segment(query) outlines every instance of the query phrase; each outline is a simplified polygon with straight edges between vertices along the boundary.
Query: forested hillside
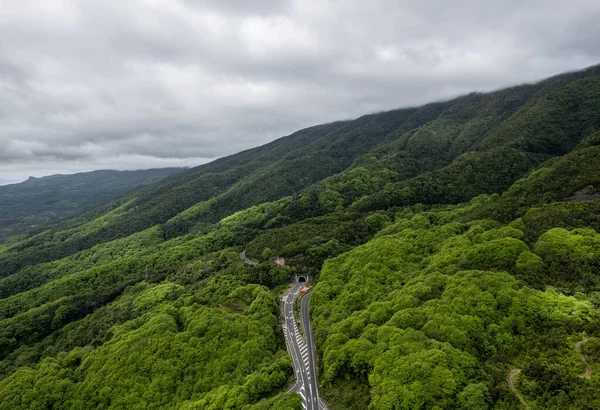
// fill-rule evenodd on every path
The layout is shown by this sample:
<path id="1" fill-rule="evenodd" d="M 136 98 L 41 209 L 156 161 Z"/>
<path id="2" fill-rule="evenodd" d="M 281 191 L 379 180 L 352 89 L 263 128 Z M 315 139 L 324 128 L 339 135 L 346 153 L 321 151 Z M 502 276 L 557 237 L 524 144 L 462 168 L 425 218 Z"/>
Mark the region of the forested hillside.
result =
<path id="1" fill-rule="evenodd" d="M 45 231 L 4 241 L 0 246 L 0 409 L 67 408 L 302 409 L 299 395 L 284 392 L 294 377 L 279 323 L 279 297 L 294 272 L 315 277 L 311 309 L 324 396 L 332 409 L 589 409 L 600 408 L 600 73 L 598 66 L 532 84 L 405 109 L 309 128 L 262 146 L 196 168 L 146 189 L 96 208 Z M 249 264 L 238 257 L 243 249 L 256 265 Z M 272 264 L 272 256 L 284 257 L 285 266 Z"/>
<path id="2" fill-rule="evenodd" d="M 135 191 L 145 186 L 153 184 L 169 176 L 181 173 L 186 170 L 182 168 L 165 168 L 134 171 L 117 171 L 105 170 L 67 175 L 55 175 L 39 178 L 31 177 L 22 183 L 0 186 L 0 241 L 12 235 L 34 230 L 41 231 L 44 226 L 72 216 L 92 205 L 104 203 Z"/>

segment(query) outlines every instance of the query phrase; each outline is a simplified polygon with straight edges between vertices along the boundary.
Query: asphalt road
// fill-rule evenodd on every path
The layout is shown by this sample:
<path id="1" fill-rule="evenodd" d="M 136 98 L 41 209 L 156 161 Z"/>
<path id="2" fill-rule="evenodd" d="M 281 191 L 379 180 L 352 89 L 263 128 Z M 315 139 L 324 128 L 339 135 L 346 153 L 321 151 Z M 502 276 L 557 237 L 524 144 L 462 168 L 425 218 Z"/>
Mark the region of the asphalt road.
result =
<path id="1" fill-rule="evenodd" d="M 308 310 L 310 301 L 310 292 L 303 298 L 301 306 L 302 320 L 306 338 L 303 338 L 296 321 L 294 309 L 294 300 L 299 296 L 300 292 L 304 287 L 304 283 L 298 283 L 293 286 L 291 290 L 283 299 L 284 304 L 283 311 L 284 317 L 283 330 L 288 351 L 292 359 L 294 371 L 296 375 L 296 383 L 287 391 L 296 391 L 301 396 L 304 409 L 311 410 L 327 409 L 320 400 L 318 390 L 317 373 L 314 343 Z"/>
<path id="2" fill-rule="evenodd" d="M 250 259 L 246 256 L 246 251 L 243 251 L 239 253 L 239 258 L 248 264 L 254 266 L 258 263 Z"/>

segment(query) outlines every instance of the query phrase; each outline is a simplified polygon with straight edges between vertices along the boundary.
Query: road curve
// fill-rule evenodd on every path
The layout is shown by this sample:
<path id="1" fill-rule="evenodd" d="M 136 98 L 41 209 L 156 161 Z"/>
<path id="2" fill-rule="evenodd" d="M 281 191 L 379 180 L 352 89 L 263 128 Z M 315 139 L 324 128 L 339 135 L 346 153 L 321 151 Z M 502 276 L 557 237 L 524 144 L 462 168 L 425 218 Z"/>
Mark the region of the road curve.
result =
<path id="1" fill-rule="evenodd" d="M 258 263 L 250 259 L 246 256 L 246 252 L 245 250 L 239 253 L 239 255 L 240 259 L 244 261 L 246 263 L 250 265 L 254 266 L 258 265 L 256 264 Z"/>
<path id="2" fill-rule="evenodd" d="M 304 287 L 304 283 L 295 283 L 287 295 L 283 297 L 283 311 L 284 319 L 282 326 L 287 348 L 292 360 L 294 370 L 296 377 L 296 383 L 287 391 L 297 391 L 302 400 L 303 408 L 307 410 L 315 410 L 326 409 L 326 407 L 320 404 L 318 389 L 316 365 L 314 346 L 308 313 L 308 308 L 310 300 L 310 293 L 303 300 L 301 309 L 304 329 L 307 336 L 308 343 L 305 342 L 297 325 L 294 309 L 294 302 Z"/>
<path id="3" fill-rule="evenodd" d="M 586 343 L 591 339 L 587 338 L 589 337 L 583 336 L 583 339 L 579 341 L 574 344 L 574 347 L 577 353 L 586 366 L 586 370 L 585 371 L 580 377 L 587 379 L 591 379 L 592 369 L 589 363 L 585 357 L 582 352 L 582 344 Z"/>
<path id="4" fill-rule="evenodd" d="M 515 368 L 517 369 L 512 369 L 508 375 L 507 378 L 508 385 L 510 389 L 516 396 L 522 404 L 526 409 L 530 409 L 531 408 L 525 400 L 520 391 L 516 388 L 515 383 L 515 378 L 521 371 L 521 369 Z"/>

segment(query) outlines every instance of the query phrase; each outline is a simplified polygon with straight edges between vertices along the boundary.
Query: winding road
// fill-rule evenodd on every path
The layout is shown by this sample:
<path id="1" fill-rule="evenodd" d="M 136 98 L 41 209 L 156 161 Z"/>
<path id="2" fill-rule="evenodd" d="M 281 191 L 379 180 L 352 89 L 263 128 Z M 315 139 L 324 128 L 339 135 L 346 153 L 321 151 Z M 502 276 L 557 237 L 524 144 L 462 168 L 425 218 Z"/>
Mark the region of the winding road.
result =
<path id="1" fill-rule="evenodd" d="M 258 265 L 256 264 L 258 263 L 250 259 L 246 256 L 246 251 L 243 251 L 239 253 L 239 255 L 240 259 L 244 261 L 246 263 L 250 265 L 254 266 Z"/>
<path id="2" fill-rule="evenodd" d="M 592 369 L 590 364 L 585 357 L 582 352 L 582 344 L 586 343 L 591 340 L 584 334 L 583 339 L 574 343 L 574 348 L 576 352 L 585 365 L 586 369 L 584 373 L 579 376 L 582 378 L 587 379 L 591 379 Z M 511 370 L 507 377 L 508 386 L 510 389 L 516 396 L 525 408 L 529 409 L 531 408 L 524 398 L 520 391 L 516 388 L 515 383 L 515 379 L 517 375 L 521 372 L 521 369 L 516 368 Z"/>
<path id="3" fill-rule="evenodd" d="M 576 352 L 584 363 L 586 367 L 586 368 L 585 372 L 579 376 L 586 379 L 591 379 L 592 369 L 589 363 L 585 357 L 582 352 L 582 344 L 586 343 L 591 339 L 587 338 L 589 337 L 583 336 L 583 339 L 575 343 L 574 346 Z"/>
<path id="4" fill-rule="evenodd" d="M 515 369 L 511 370 L 507 378 L 508 385 L 510 389 L 516 396 L 522 404 L 526 409 L 530 409 L 531 408 L 525 400 L 524 398 L 515 385 L 515 378 L 521 371 L 521 369 L 516 368 L 518 369 Z"/>
<path id="5" fill-rule="evenodd" d="M 296 383 L 287 391 L 294 391 L 298 393 L 302 400 L 303 408 L 307 410 L 318 410 L 322 409 L 327 410 L 319 395 L 318 389 L 316 359 L 315 352 L 313 335 L 308 312 L 310 300 L 310 292 L 302 299 L 301 308 L 301 314 L 305 337 L 303 337 L 298 327 L 294 309 L 294 302 L 304 288 L 305 283 L 295 283 L 288 294 L 283 297 L 283 311 L 284 319 L 282 326 L 287 348 L 292 360 L 294 370 L 296 377 Z"/>

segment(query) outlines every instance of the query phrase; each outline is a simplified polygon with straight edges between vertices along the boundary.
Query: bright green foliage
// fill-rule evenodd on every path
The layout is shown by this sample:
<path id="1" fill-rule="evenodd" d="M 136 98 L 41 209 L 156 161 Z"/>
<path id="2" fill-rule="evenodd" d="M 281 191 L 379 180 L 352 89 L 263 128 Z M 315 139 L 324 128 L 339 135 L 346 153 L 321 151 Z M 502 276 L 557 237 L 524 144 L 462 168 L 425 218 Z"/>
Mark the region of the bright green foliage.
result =
<path id="1" fill-rule="evenodd" d="M 468 384 L 462 391 L 457 394 L 457 407 L 462 409 L 483 410 L 489 409 L 489 405 L 490 399 L 487 387 L 482 383 Z"/>
<path id="2" fill-rule="evenodd" d="M 54 408 L 174 408 L 188 400 L 218 401 L 216 394 L 234 396 L 236 401 L 227 408 L 240 408 L 249 403 L 254 403 L 286 386 L 291 373 L 291 366 L 286 353 L 280 350 L 279 331 L 275 315 L 277 308 L 274 295 L 266 289 L 256 285 L 237 288 L 223 300 L 223 308 L 202 305 L 195 301 L 206 298 L 204 289 L 185 297 L 181 295 L 184 289 L 181 285 L 168 284 L 147 286 L 131 300 L 132 318 L 110 329 L 110 340 L 98 347 L 77 347 L 59 354 L 57 359 L 48 357 L 33 368 L 21 368 L 0 383 L 0 394 L 3 398 L 0 408 L 12 409 L 49 407 Z M 235 304 L 237 311 L 231 311 L 224 306 Z M 36 392 L 36 388 L 48 389 Z M 106 315 L 99 313 L 99 319 Z"/>
<path id="3" fill-rule="evenodd" d="M 517 271 L 522 275 L 526 275 L 537 276 L 543 272 L 544 268 L 544 263 L 542 259 L 537 255 L 529 251 L 523 251 L 519 256 L 516 262 Z"/>
<path id="4" fill-rule="evenodd" d="M 467 225 L 454 223 L 438 226 L 429 225 L 419 216 L 397 222 L 399 232 L 376 239 L 326 263 L 313 296 L 313 313 L 317 342 L 323 352 L 323 381 L 334 389 L 346 378 L 356 378 L 370 384 L 371 398 L 369 407 L 374 409 L 455 408 L 490 408 L 493 402 L 511 403 L 512 397 L 505 387 L 493 381 L 508 372 L 507 364 L 537 360 L 538 355 L 553 355 L 563 372 L 571 365 L 573 351 L 567 348 L 571 335 L 580 334 L 598 319 L 589 302 L 566 296 L 551 289 L 544 292 L 526 287 L 507 272 L 551 276 L 553 260 L 559 260 L 572 269 L 582 269 L 581 252 L 588 256 L 596 244 L 598 234 L 594 232 L 553 230 L 542 236 L 534 247 L 537 256 L 522 240 L 524 233 L 514 228 L 502 227 L 491 221 L 476 221 Z M 594 395 L 592 387 L 577 383 L 575 379 L 564 379 L 562 386 L 571 390 L 570 402 L 583 404 L 581 394 L 600 403 L 600 396 Z M 555 408 L 556 391 L 543 385 L 535 393 L 545 408 Z M 554 249 L 546 243 L 572 241 L 573 248 Z M 564 254 L 572 255 L 569 261 Z"/>
<path id="5" fill-rule="evenodd" d="M 546 274 L 557 283 L 572 282 L 580 282 L 584 289 L 596 288 L 600 283 L 600 279 L 597 275 L 600 270 L 600 236 L 594 229 L 577 229 L 570 231 L 560 228 L 555 228 L 542 235 L 534 246 L 535 252 L 544 262 L 547 267 Z"/>

